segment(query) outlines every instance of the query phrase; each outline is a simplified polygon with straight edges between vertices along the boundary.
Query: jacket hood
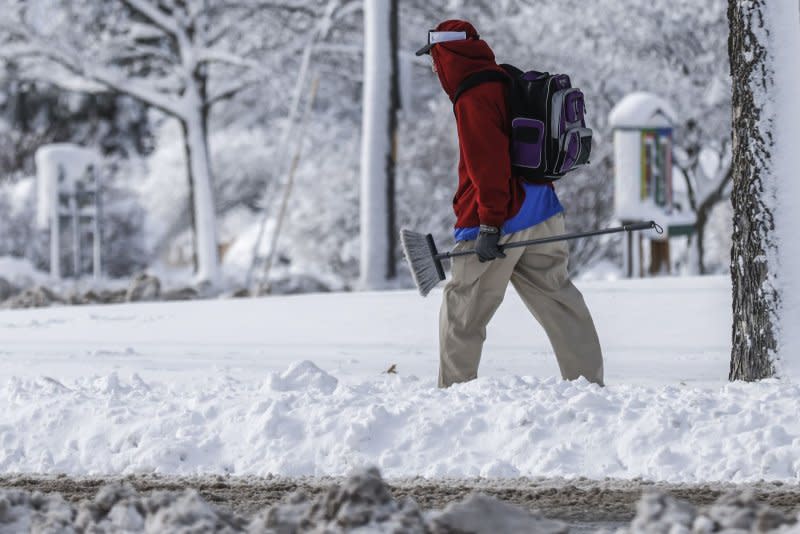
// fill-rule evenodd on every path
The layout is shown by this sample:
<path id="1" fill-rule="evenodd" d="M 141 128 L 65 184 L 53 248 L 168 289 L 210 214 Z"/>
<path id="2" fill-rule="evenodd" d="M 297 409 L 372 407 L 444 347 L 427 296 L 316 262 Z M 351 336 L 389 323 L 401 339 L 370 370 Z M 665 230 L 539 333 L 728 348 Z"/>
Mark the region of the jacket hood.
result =
<path id="1" fill-rule="evenodd" d="M 462 81 L 472 74 L 480 71 L 493 70 L 504 72 L 496 63 L 494 53 L 486 42 L 479 38 L 479 34 L 471 23 L 459 20 L 449 20 L 441 23 L 436 27 L 436 31 L 463 31 L 467 32 L 468 40 L 452 41 L 437 44 L 430 49 L 430 53 L 433 59 L 441 85 L 452 101 L 458 87 Z"/>

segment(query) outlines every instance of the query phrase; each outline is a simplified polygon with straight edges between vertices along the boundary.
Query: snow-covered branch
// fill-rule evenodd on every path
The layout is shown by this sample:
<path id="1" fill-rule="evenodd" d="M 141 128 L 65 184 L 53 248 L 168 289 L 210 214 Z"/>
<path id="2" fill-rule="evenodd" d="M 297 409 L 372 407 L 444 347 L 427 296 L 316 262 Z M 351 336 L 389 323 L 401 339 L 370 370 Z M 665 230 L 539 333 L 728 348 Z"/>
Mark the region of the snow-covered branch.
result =
<path id="1" fill-rule="evenodd" d="M 344 19 L 351 15 L 356 13 L 363 12 L 363 2 L 357 1 L 350 1 L 339 7 L 333 15 L 331 19 L 335 21 Z"/>
<path id="2" fill-rule="evenodd" d="M 180 115 L 180 107 L 178 99 L 153 90 L 142 82 L 128 77 L 119 75 L 108 68 L 91 64 L 76 54 L 72 53 L 62 46 L 54 46 L 38 38 L 28 35 L 28 43 L 13 44 L 5 46 L 0 49 L 0 57 L 13 58 L 37 57 L 53 61 L 76 75 L 101 85 L 108 89 L 134 97 L 170 115 L 176 116 Z"/>
<path id="3" fill-rule="evenodd" d="M 314 52 L 320 52 L 337 53 L 356 56 L 359 56 L 363 54 L 364 50 L 363 46 L 357 45 L 348 45 L 324 43 L 322 44 L 318 44 L 314 46 Z M 426 60 L 426 65 L 430 62 Z"/>
<path id="4" fill-rule="evenodd" d="M 263 82 L 263 78 L 259 77 L 256 78 L 234 83 L 222 88 L 207 98 L 205 105 L 205 109 L 208 110 L 214 105 L 222 101 L 231 99 L 241 92 L 251 87 L 257 86 Z"/>
<path id="5" fill-rule="evenodd" d="M 196 59 L 200 63 L 220 63 L 238 67 L 253 68 L 257 68 L 261 65 L 257 61 L 239 56 L 222 50 L 211 48 L 204 48 L 197 51 Z"/>
<path id="6" fill-rule="evenodd" d="M 122 62 L 129 62 L 133 60 L 154 63 L 159 62 L 165 65 L 169 65 L 174 62 L 174 58 L 166 51 L 159 47 L 146 45 L 137 45 L 130 47 L 123 47 L 119 52 L 114 55 L 115 59 Z"/>
<path id="7" fill-rule="evenodd" d="M 174 117 L 182 117 L 183 111 L 180 100 L 178 98 L 156 91 L 151 81 L 149 85 L 128 77 L 116 75 L 112 70 L 99 67 L 89 67 L 83 66 L 76 68 L 74 72 L 104 85 L 117 92 L 131 96 Z"/>
<path id="8" fill-rule="evenodd" d="M 228 15 L 228 21 L 217 24 L 205 39 L 205 46 L 213 46 L 237 30 L 242 20 L 249 20 L 257 14 L 262 12 L 281 13 L 290 16 L 299 14 L 312 19 L 317 18 L 319 14 L 304 3 L 291 3 L 283 1 L 232 1 L 222 1 L 207 8 L 207 15 L 211 17 L 224 13 Z"/>
<path id="9" fill-rule="evenodd" d="M 312 17 L 318 16 L 314 9 L 310 8 L 306 2 L 290 2 L 285 0 L 279 1 L 257 0 L 241 1 L 231 0 L 229 1 L 221 1 L 216 5 L 209 8 L 213 12 L 221 12 L 233 10 L 245 10 L 245 13 L 254 13 L 262 10 L 281 11 L 291 13 L 297 13 Z"/>
<path id="10" fill-rule="evenodd" d="M 156 5 L 147 0 L 120 0 L 123 4 L 127 5 L 130 9 L 143 16 L 166 33 L 176 38 L 185 31 L 179 27 L 175 20 L 163 11 Z"/>

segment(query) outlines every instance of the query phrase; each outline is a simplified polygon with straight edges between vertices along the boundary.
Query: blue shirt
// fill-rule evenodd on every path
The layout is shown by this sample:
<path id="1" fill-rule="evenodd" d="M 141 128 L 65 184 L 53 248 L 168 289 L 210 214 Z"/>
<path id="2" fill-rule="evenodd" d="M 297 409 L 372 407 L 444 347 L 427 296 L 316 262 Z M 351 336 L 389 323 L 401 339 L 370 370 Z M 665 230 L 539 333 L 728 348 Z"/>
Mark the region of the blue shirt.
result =
<path id="1" fill-rule="evenodd" d="M 560 203 L 554 189 L 546 185 L 524 183 L 525 198 L 518 213 L 504 223 L 501 230 L 501 234 L 509 234 L 527 229 L 534 226 L 563 211 L 563 207 Z M 460 228 L 456 227 L 454 231 L 455 241 L 476 240 L 479 232 L 479 227 Z"/>

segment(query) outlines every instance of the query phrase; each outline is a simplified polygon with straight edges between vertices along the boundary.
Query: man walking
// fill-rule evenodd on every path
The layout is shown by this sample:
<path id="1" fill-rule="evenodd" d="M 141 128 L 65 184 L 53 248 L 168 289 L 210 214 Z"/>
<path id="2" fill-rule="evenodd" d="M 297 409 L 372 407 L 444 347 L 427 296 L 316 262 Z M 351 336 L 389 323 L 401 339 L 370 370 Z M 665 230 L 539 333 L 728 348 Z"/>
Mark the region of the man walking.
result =
<path id="1" fill-rule="evenodd" d="M 460 148 L 459 181 L 453 204 L 457 219 L 455 227 L 456 250 L 475 248 L 478 254 L 453 258 L 450 282 L 445 286 L 440 318 L 440 355 L 439 388 L 476 378 L 487 325 L 502 301 L 509 281 L 546 332 L 554 349 L 563 379 L 583 377 L 592 382 L 603 385 L 603 360 L 598 338 L 590 313 L 580 293 L 567 276 L 568 249 L 565 241 L 503 250 L 503 244 L 565 233 L 563 209 L 551 185 L 529 184 L 511 175 L 510 146 L 510 123 L 505 82 L 494 81 L 481 84 L 466 91 L 457 99 L 454 107 Z M 429 42 L 416 55 L 429 54 L 444 90 L 453 101 L 460 84 L 473 73 L 492 70 L 504 72 L 497 64 L 492 51 L 470 23 L 450 19 L 429 33 Z"/>

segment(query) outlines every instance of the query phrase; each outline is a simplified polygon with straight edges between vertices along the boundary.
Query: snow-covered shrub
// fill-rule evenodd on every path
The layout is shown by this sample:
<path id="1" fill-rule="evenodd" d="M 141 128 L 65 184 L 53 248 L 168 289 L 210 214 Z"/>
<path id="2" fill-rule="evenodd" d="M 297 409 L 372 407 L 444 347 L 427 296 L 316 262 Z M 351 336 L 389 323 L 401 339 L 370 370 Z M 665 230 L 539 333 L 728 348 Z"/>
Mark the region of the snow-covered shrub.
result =
<path id="1" fill-rule="evenodd" d="M 112 277 L 123 277 L 131 275 L 146 268 L 150 261 L 145 245 L 144 236 L 142 231 L 145 211 L 130 190 L 121 189 L 107 192 L 107 206 L 104 214 L 103 235 L 103 252 L 104 270 L 106 274 Z"/>
<path id="2" fill-rule="evenodd" d="M 11 256 L 29 259 L 36 268 L 44 270 L 49 265 L 49 239 L 47 234 L 37 229 L 35 223 L 35 178 L 28 177 L 15 182 L 8 182 L 0 184 L 0 256 Z"/>
<path id="3" fill-rule="evenodd" d="M 184 147 L 180 132 L 180 126 L 177 121 L 165 120 L 155 129 L 155 149 L 146 160 L 140 179 L 132 184 L 146 215 L 142 223 L 146 250 L 153 261 L 166 251 L 170 240 L 190 227 L 190 200 L 186 171 Z"/>
<path id="4" fill-rule="evenodd" d="M 279 171 L 275 155 L 277 148 L 279 133 L 267 130 L 263 128 L 227 128 L 218 130 L 210 138 L 210 148 L 215 179 L 215 198 L 218 212 L 225 212 L 237 205 L 243 205 L 254 210 L 259 207 L 257 202 L 265 190 L 266 185 L 278 178 Z"/>
<path id="5" fill-rule="evenodd" d="M 358 174 L 359 140 L 357 123 L 340 121 L 330 118 L 308 129 L 289 204 L 278 251 L 294 265 L 292 272 L 315 275 L 324 278 L 332 276 L 345 282 L 354 280 L 358 273 L 359 235 Z M 282 175 L 266 200 L 271 219 L 277 216 L 287 177 Z M 286 154 L 287 159 L 294 154 Z"/>

